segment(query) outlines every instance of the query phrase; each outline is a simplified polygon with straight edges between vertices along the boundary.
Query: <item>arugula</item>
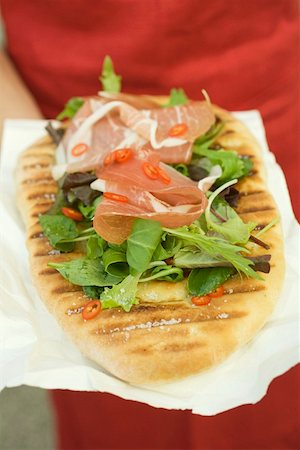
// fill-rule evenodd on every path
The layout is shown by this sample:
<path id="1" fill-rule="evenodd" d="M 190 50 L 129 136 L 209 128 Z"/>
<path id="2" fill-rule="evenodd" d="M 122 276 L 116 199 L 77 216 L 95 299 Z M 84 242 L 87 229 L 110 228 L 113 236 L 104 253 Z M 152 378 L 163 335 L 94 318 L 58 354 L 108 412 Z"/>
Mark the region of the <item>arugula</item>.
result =
<path id="1" fill-rule="evenodd" d="M 84 101 L 82 98 L 78 97 L 71 97 L 65 105 L 63 111 L 62 111 L 57 115 L 56 119 L 58 120 L 62 120 L 68 118 L 70 119 L 74 117 L 74 116 L 81 107 L 83 105 Z"/>
<path id="2" fill-rule="evenodd" d="M 172 88 L 170 91 L 169 99 L 167 103 L 162 106 L 167 107 L 171 107 L 179 105 L 183 105 L 187 103 L 188 102 L 188 98 L 185 92 L 182 88 Z"/>
<path id="3" fill-rule="evenodd" d="M 122 78 L 121 76 L 116 74 L 114 70 L 114 66 L 111 58 L 107 55 L 104 59 L 102 69 L 102 73 L 99 79 L 101 81 L 103 88 L 104 91 L 116 93 L 121 91 L 121 82 Z"/>
<path id="4" fill-rule="evenodd" d="M 119 282 L 122 278 L 106 273 L 103 264 L 100 258 L 91 259 L 83 258 L 80 258 L 69 261 L 57 263 L 53 262 L 48 263 L 48 266 L 57 269 L 65 279 L 76 285 L 83 286 L 96 286 L 100 287 L 107 286 L 111 286 Z"/>
<path id="5" fill-rule="evenodd" d="M 114 249 L 110 248 L 104 252 L 103 257 L 103 261 L 104 267 L 106 272 L 112 275 L 118 276 L 122 279 L 126 277 L 129 273 L 129 268 L 126 257 L 126 253 L 119 250 Z"/>
<path id="6" fill-rule="evenodd" d="M 144 272 L 148 267 L 154 252 L 158 245 L 161 239 L 162 231 L 161 225 L 156 221 L 141 219 L 136 219 L 134 222 L 131 233 L 127 240 L 127 251 L 126 253 L 127 261 L 130 267 L 132 274 Z"/>
<path id="7" fill-rule="evenodd" d="M 207 236 L 195 230 L 190 231 L 188 227 L 182 227 L 174 229 L 164 228 L 162 229 L 170 234 L 182 239 L 191 245 L 197 246 L 200 249 L 206 253 L 218 259 L 220 258 L 229 261 L 234 266 L 237 271 L 245 274 L 246 276 L 257 279 L 263 279 L 251 268 L 252 262 L 240 254 L 240 252 L 247 252 L 246 248 L 232 244 L 218 237 L 211 236 Z"/>
<path id="8" fill-rule="evenodd" d="M 122 307 L 128 313 L 133 305 L 138 303 L 136 296 L 138 283 L 141 275 L 140 272 L 134 276 L 130 274 L 119 284 L 115 285 L 110 289 L 106 288 L 101 296 L 101 304 L 103 309 L 118 307 Z"/>
<path id="9" fill-rule="evenodd" d="M 48 239 L 51 245 L 55 248 L 62 251 L 67 252 L 74 250 L 74 242 L 60 242 L 63 240 L 72 240 L 78 237 L 79 235 L 75 222 L 70 218 L 63 215 L 54 215 L 44 214 L 39 217 L 39 221 L 42 228 L 43 233 Z"/>
<path id="10" fill-rule="evenodd" d="M 235 269 L 228 267 L 217 267 L 213 268 L 203 268 L 193 269 L 190 274 L 188 278 L 188 286 L 189 292 L 193 295 L 199 296 L 203 296 L 211 292 L 226 281 L 226 280 L 236 272 Z"/>

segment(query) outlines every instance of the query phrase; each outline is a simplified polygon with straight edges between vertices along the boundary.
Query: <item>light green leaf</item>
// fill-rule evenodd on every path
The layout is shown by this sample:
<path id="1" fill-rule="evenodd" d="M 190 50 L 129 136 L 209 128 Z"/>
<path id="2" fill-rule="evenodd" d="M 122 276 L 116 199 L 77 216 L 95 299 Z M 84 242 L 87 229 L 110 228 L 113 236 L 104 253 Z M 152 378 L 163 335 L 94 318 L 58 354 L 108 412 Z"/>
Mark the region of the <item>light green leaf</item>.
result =
<path id="1" fill-rule="evenodd" d="M 122 78 L 121 76 L 116 74 L 114 70 L 114 66 L 112 60 L 109 56 L 105 56 L 102 68 L 102 73 L 100 77 L 100 80 L 102 84 L 103 88 L 104 91 L 117 93 L 121 91 L 121 82 Z"/>

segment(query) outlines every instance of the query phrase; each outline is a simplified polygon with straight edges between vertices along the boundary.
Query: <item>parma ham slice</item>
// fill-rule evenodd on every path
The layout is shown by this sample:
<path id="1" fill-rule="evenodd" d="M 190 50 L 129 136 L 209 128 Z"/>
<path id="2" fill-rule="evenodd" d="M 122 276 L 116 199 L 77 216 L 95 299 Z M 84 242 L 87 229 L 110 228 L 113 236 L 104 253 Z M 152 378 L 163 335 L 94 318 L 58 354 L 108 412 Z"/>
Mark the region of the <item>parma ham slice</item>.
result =
<path id="1" fill-rule="evenodd" d="M 196 220 L 205 209 L 207 202 L 206 198 L 202 191 L 198 189 L 197 184 L 170 167 L 160 162 L 159 154 L 144 148 L 136 152 L 125 162 L 120 163 L 114 162 L 97 170 L 98 179 L 91 186 L 104 192 L 104 198 L 97 208 L 94 220 L 94 227 L 98 234 L 109 242 L 118 244 L 124 241 L 129 235 L 133 220 L 138 217 L 158 221 L 162 226 L 171 227 L 177 227 L 190 224 Z M 149 168 L 157 169 L 159 175 L 154 179 L 155 171 L 149 174 Z"/>
<path id="2" fill-rule="evenodd" d="M 59 164 L 55 167 L 53 174 L 56 179 L 66 171 L 71 172 L 92 170 L 102 163 L 104 157 L 111 150 L 129 146 L 133 148 L 138 148 L 146 143 L 152 149 L 158 151 L 163 162 L 172 163 L 189 162 L 192 154 L 192 144 L 197 137 L 208 131 L 215 121 L 215 117 L 210 106 L 207 102 L 190 102 L 186 105 L 171 107 L 155 107 L 154 101 L 143 97 L 137 101 L 135 96 L 127 94 L 117 94 L 113 96 L 92 97 L 87 99 L 82 107 L 75 116 L 62 142 L 57 150 L 57 157 Z"/>

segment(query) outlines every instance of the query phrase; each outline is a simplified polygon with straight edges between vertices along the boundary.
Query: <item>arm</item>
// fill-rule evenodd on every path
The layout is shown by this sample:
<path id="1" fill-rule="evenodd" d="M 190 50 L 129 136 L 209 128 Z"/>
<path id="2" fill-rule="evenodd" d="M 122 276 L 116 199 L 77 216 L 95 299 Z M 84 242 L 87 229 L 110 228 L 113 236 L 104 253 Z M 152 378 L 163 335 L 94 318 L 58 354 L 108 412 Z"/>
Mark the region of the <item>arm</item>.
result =
<path id="1" fill-rule="evenodd" d="M 13 64 L 5 52 L 0 49 L 0 84 L 1 88 L 0 107 L 0 137 L 2 130 L 3 120 L 7 118 L 20 118 L 37 119 L 42 118 L 42 114 L 37 104 L 32 95 L 18 74 Z"/>

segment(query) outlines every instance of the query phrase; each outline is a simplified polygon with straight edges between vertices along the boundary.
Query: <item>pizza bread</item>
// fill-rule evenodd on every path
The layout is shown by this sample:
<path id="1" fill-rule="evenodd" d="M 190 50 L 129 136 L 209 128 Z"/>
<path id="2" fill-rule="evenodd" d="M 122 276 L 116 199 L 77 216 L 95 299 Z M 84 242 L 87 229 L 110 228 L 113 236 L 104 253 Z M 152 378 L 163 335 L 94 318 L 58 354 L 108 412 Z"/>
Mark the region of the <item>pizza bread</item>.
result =
<path id="1" fill-rule="evenodd" d="M 265 233 L 264 240 L 271 248 L 266 252 L 271 255 L 271 272 L 263 275 L 264 281 L 236 276 L 224 283 L 225 291 L 222 297 L 212 299 L 209 305 L 198 307 L 191 304 L 186 287 L 186 281 L 175 283 L 161 281 L 142 283 L 138 291 L 138 303 L 128 313 L 119 308 L 103 310 L 94 320 L 84 321 L 80 312 L 89 299 L 84 295 L 82 288 L 66 281 L 55 269 L 48 267 L 48 263 L 69 260 L 80 256 L 79 250 L 64 254 L 53 249 L 43 234 L 38 220 L 39 214 L 46 212 L 53 203 L 58 186 L 51 176 L 51 167 L 54 162 L 55 146 L 48 137 L 44 137 L 22 153 L 19 159 L 17 170 L 17 203 L 26 227 L 27 240 L 32 278 L 41 298 L 62 327 L 83 354 L 117 377 L 128 382 L 140 384 L 166 382 L 179 379 L 194 374 L 218 364 L 234 351 L 249 342 L 263 326 L 270 315 L 279 296 L 284 276 L 284 259 L 281 227 L 278 223 Z M 215 114 L 226 124 L 216 140 L 224 149 L 234 150 L 240 154 L 250 156 L 253 162 L 253 174 L 238 182 L 237 188 L 241 193 L 236 210 L 245 222 L 255 221 L 261 229 L 279 215 L 272 197 L 266 188 L 265 173 L 258 144 L 243 124 L 238 121 L 229 113 L 218 107 L 214 107 Z M 253 243 L 253 255 L 265 254 L 266 250 Z"/>

